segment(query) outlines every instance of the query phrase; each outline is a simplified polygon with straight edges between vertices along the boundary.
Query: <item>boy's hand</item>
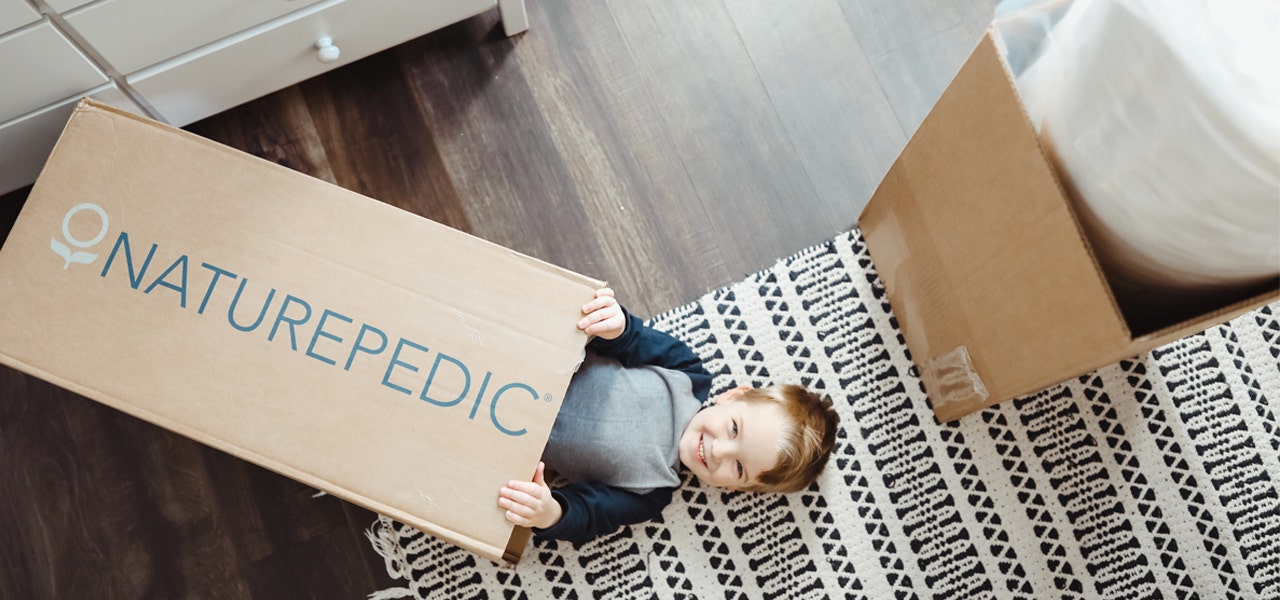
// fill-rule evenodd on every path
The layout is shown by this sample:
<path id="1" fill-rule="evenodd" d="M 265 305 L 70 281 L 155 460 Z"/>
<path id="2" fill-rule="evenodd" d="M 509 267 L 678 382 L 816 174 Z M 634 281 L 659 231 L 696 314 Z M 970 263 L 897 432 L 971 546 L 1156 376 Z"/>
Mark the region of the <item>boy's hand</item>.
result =
<path id="1" fill-rule="evenodd" d="M 552 496 L 551 491 L 544 478 L 544 463 L 540 462 L 535 472 L 533 482 L 511 481 L 500 491 L 499 506 L 507 510 L 505 514 L 507 520 L 518 526 L 545 529 L 558 523 L 562 516 L 562 507 Z"/>
<path id="2" fill-rule="evenodd" d="M 583 306 L 582 311 L 586 316 L 578 322 L 577 326 L 586 333 L 608 340 L 617 339 L 626 329 L 626 317 L 622 308 L 615 299 L 613 290 L 607 287 L 597 290 L 595 299 Z"/>

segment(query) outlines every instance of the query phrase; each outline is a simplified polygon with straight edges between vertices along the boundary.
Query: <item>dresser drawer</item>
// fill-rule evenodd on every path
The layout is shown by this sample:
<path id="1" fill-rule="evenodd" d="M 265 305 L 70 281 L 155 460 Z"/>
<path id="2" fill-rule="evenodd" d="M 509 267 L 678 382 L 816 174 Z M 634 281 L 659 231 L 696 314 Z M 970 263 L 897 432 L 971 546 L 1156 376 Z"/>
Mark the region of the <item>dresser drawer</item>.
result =
<path id="1" fill-rule="evenodd" d="M 107 77 L 77 49 L 68 42 L 46 19 L 0 36 L 0 84 L 4 91 L 0 95 L 0 123 L 60 100 L 86 91 L 107 82 Z"/>
<path id="2" fill-rule="evenodd" d="M 75 8 L 92 2 L 94 0 L 45 0 L 51 9 L 57 13 L 65 13 Z"/>
<path id="3" fill-rule="evenodd" d="M 64 15 L 65 20 L 113 67 L 121 73 L 131 73 L 235 33 L 240 32 L 317 2 L 317 0 L 102 0 Z M 420 0 L 427 4 L 436 0 Z"/>
<path id="4" fill-rule="evenodd" d="M 40 14 L 35 10 L 24 0 L 0 0 L 0 35 L 40 19 Z"/>
<path id="5" fill-rule="evenodd" d="M 0 183 L 0 195 L 34 182 L 67 122 L 80 97 L 74 97 L 0 124 Z M 140 115 L 146 114 L 112 83 L 98 87 L 85 94 L 97 100 Z"/>
<path id="6" fill-rule="evenodd" d="M 131 76 L 127 80 L 161 116 L 172 124 L 181 126 L 439 28 L 496 6 L 495 0 L 468 0 L 444 2 L 416 0 L 325 0 L 301 11 Z M 321 62 L 316 44 L 322 38 L 330 38 L 341 54 L 330 63 Z"/>

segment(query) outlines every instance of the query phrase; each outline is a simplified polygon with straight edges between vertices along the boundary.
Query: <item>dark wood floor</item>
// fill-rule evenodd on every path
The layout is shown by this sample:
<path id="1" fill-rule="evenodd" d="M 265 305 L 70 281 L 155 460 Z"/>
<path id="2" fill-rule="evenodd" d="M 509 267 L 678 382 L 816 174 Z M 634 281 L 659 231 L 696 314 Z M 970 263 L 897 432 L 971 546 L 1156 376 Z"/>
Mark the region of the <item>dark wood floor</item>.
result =
<path id="1" fill-rule="evenodd" d="M 876 185 L 986 26 L 994 0 L 804 0 L 796 2 L 725 0 L 655 1 L 529 0 L 532 30 L 514 39 L 504 38 L 494 13 L 481 16 L 189 126 L 189 130 L 540 258 L 610 281 L 626 304 L 645 317 L 682 304 L 850 227 Z M 374 515 L 289 480 L 7 368 L 0 372 L 0 598 L 361 598 L 392 583 L 363 535 Z M 23 190 L 0 198 L 0 233 L 6 233 L 27 193 Z"/>

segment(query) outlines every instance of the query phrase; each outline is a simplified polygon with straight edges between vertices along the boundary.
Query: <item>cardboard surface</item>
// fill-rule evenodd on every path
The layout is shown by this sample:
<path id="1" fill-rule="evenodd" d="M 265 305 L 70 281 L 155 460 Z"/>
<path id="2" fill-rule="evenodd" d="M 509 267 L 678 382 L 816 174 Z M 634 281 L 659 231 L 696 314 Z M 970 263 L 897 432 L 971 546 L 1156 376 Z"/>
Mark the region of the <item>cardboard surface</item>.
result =
<path id="1" fill-rule="evenodd" d="M 939 420 L 952 420 L 992 404 L 1036 391 L 1223 321 L 1279 297 L 1276 292 L 1181 323 L 1160 334 L 1134 339 L 1092 254 L 989 34 L 982 40 L 889 171 L 859 219 L 861 230 Z"/>
<path id="2" fill-rule="evenodd" d="M 432 533 L 495 561 L 519 559 L 528 531 L 514 531 L 496 504 L 498 489 L 510 479 L 530 479 L 587 338 L 574 325 L 599 283 L 370 199 L 187 133 L 94 103 L 79 105 L 0 253 L 0 362 Z"/>

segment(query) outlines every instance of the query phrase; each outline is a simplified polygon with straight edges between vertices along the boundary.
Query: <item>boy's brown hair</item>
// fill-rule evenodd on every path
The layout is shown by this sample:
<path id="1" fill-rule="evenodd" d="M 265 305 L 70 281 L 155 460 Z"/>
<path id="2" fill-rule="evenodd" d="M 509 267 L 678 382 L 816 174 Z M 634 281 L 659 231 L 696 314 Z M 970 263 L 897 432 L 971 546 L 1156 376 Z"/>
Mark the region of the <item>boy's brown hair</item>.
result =
<path id="1" fill-rule="evenodd" d="M 773 468 L 758 475 L 756 485 L 746 488 L 750 491 L 787 493 L 807 489 L 822 472 L 834 447 L 839 421 L 831 400 L 798 385 L 774 385 L 769 387 L 744 390 L 739 398 L 751 402 L 774 402 L 781 408 L 787 420 L 779 432 L 778 464 Z"/>

